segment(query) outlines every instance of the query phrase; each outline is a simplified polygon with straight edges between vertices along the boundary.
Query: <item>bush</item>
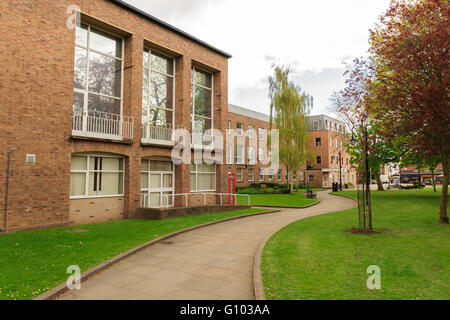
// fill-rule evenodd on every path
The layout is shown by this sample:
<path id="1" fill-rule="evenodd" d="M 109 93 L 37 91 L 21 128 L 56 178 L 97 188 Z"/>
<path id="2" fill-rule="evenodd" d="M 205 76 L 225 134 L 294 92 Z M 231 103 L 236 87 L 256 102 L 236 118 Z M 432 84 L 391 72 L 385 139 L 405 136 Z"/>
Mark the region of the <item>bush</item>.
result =
<path id="1" fill-rule="evenodd" d="M 308 191 L 309 187 L 309 186 L 305 184 L 299 184 L 298 187 L 298 189 L 307 189 Z"/>

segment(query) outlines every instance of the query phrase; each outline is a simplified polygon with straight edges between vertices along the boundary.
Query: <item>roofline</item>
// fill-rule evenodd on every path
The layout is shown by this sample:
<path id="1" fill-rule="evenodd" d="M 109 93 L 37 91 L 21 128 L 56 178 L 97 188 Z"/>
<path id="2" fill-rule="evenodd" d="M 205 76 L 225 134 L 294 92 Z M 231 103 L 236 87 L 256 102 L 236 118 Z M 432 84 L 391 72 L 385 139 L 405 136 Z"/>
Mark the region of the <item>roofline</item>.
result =
<path id="1" fill-rule="evenodd" d="M 221 50 L 216 48 L 201 40 L 185 32 L 180 29 L 173 26 L 149 14 L 121 0 L 109 0 L 109 1 L 130 11 L 141 16 L 142 17 L 155 23 L 176 33 L 197 43 L 219 54 L 228 58 L 232 58 L 233 56 Z"/>

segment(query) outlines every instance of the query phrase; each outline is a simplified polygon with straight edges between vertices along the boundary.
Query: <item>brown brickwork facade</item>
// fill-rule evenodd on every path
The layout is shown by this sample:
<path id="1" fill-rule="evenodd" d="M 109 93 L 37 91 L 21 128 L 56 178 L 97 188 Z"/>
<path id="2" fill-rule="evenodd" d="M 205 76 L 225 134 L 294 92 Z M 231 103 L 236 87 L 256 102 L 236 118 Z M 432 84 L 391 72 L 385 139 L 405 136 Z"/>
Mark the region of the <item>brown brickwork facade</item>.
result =
<path id="1" fill-rule="evenodd" d="M 0 1 L 0 31 L 3 35 L 0 40 L 0 126 L 0 206 L 2 218 L 5 210 L 6 172 L 8 151 L 17 148 L 11 157 L 11 173 L 8 194 L 7 230 L 12 231 L 109 220 L 130 217 L 140 205 L 140 168 L 142 159 L 153 156 L 170 158 L 171 148 L 142 145 L 140 122 L 142 114 L 143 51 L 145 47 L 156 50 L 175 58 L 175 125 L 190 128 L 191 92 L 191 70 L 193 65 L 213 74 L 214 128 L 221 130 L 226 126 L 228 82 L 228 56 L 155 22 L 110 1 L 102 0 L 64 0 L 58 1 L 44 0 L 34 1 Z M 90 139 L 79 139 L 72 136 L 72 116 L 74 81 L 75 30 L 68 29 L 67 24 L 71 17 L 67 10 L 72 4 L 80 8 L 82 21 L 124 38 L 123 97 L 123 115 L 134 118 L 134 136 L 130 141 L 109 141 Z M 71 159 L 72 154 L 89 152 L 115 154 L 125 158 L 124 196 L 110 199 L 115 204 L 104 206 L 105 199 L 70 199 Z M 190 164 L 175 166 L 175 193 L 190 193 Z M 216 193 L 225 191 L 226 175 L 224 166 L 217 165 Z M 35 155 L 35 163 L 26 163 L 27 154 Z M 1 219 L 0 228 L 5 228 Z"/>

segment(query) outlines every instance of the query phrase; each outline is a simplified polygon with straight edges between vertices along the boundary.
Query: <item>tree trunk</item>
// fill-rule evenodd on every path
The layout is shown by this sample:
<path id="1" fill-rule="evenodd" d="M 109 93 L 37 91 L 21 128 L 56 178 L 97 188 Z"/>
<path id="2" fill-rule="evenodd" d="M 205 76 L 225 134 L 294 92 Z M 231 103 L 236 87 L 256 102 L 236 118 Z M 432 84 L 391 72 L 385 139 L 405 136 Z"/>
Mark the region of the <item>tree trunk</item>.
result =
<path id="1" fill-rule="evenodd" d="M 440 223 L 447 224 L 449 224 L 449 218 L 447 213 L 448 195 L 449 173 L 448 152 L 446 147 L 442 152 L 442 163 L 444 176 L 442 188 L 442 192 L 440 210 Z"/>
<path id="2" fill-rule="evenodd" d="M 434 174 L 434 169 L 431 169 L 432 176 L 432 180 L 433 188 L 435 193 L 437 192 L 435 179 L 434 175 L 435 173 Z"/>
<path id="3" fill-rule="evenodd" d="M 291 170 L 287 169 L 287 182 L 289 186 L 290 184 L 290 193 L 291 195 L 294 194 L 293 181 L 290 181 L 290 171 Z"/>
<path id="4" fill-rule="evenodd" d="M 385 191 L 380 177 L 380 173 L 378 170 L 375 175 L 375 176 L 377 183 L 378 187 L 378 191 Z"/>

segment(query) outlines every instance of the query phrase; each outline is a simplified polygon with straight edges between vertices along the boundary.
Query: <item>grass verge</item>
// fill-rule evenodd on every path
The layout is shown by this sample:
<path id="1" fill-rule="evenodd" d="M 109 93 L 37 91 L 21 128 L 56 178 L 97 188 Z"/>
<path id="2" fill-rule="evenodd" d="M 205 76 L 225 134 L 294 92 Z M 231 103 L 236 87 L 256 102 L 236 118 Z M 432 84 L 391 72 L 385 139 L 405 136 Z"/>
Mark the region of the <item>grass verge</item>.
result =
<path id="1" fill-rule="evenodd" d="M 282 300 L 339 299 L 401 299 L 405 300 L 424 299 L 450 299 L 450 252 L 449 248 L 450 230 L 448 226 L 438 224 L 440 193 L 433 193 L 431 189 L 422 190 L 377 192 L 372 192 L 374 228 L 383 233 L 374 235 L 366 235 L 350 234 L 342 231 L 358 226 L 357 209 L 314 217 L 296 222 L 282 230 L 269 240 L 263 252 L 262 273 L 267 299 Z M 369 290 L 366 284 L 369 276 L 366 272 L 370 265 L 378 265 L 381 269 L 381 290 Z M 356 197 L 356 192 L 341 192 L 341 194 Z"/>
<path id="2" fill-rule="evenodd" d="M 169 219 L 159 221 L 137 220 L 123 220 L 72 227 L 50 229 L 0 235 L 0 300 L 24 300 L 33 298 L 64 282 L 70 276 L 66 272 L 68 265 L 78 265 L 83 272 L 107 260 L 147 242 L 171 233 L 206 223 L 233 217 L 269 211 L 255 208 L 233 211 Z M 66 231 L 75 229 L 85 229 L 89 231 L 85 233 L 71 233 Z"/>
<path id="3" fill-rule="evenodd" d="M 306 190 L 300 190 L 293 194 L 254 194 L 250 195 L 251 205 L 254 206 L 269 206 L 294 207 L 301 207 L 310 205 L 315 203 L 319 200 L 313 199 L 307 199 L 305 195 Z M 248 198 L 244 196 L 238 196 L 237 199 L 238 204 L 248 204 Z"/>

